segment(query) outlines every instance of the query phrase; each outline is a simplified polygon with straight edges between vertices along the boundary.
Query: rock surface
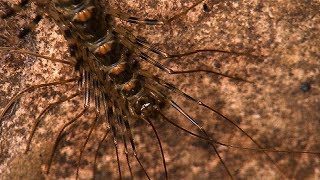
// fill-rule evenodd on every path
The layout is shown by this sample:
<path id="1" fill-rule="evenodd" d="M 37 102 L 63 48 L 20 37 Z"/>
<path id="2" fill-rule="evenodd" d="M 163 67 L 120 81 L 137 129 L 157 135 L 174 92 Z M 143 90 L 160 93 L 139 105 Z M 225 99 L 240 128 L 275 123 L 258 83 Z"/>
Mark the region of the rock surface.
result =
<path id="1" fill-rule="evenodd" d="M 254 83 L 246 83 L 206 73 L 192 73 L 180 75 L 167 75 L 148 65 L 144 66 L 150 73 L 154 73 L 174 84 L 185 92 L 212 107 L 236 123 L 257 142 L 263 147 L 294 151 L 320 151 L 320 18 L 319 13 L 320 5 L 319 1 L 204 1 L 184 15 L 164 26 L 124 25 L 168 53 L 177 54 L 199 49 L 215 49 L 242 53 L 247 55 L 239 55 L 215 52 L 205 52 L 169 60 L 159 60 L 164 64 L 174 69 L 186 70 L 191 69 L 207 69 L 244 78 Z M 38 89 L 27 93 L 12 106 L 1 121 L 0 142 L 0 179 L 75 178 L 79 152 L 95 118 L 92 111 L 88 112 L 68 130 L 57 149 L 49 175 L 44 174 L 54 140 L 62 126 L 80 113 L 83 106 L 83 97 L 77 97 L 51 110 L 40 124 L 32 142 L 30 151 L 24 155 L 28 138 L 35 120 L 44 108 L 53 102 L 71 95 L 78 88 L 73 84 Z M 215 145 L 234 179 L 280 179 L 283 175 L 290 179 L 320 179 L 320 161 L 319 154 L 283 153 L 268 152 L 273 161 L 260 151 L 231 148 Z M 170 179 L 201 179 L 228 178 L 228 174 L 212 148 L 207 142 L 184 133 L 158 117 L 152 120 L 159 134 L 163 147 Z M 5 104 L 18 92 L 31 85 L 57 81 L 77 75 L 71 67 L 34 57 L 1 50 L 0 86 L 0 111 L 4 109 Z M 8 20 L 0 20 L 0 42 L 6 46 L 21 48 L 60 59 L 70 59 L 67 50 L 67 45 L 57 26 L 46 16 L 33 33 L 23 40 L 18 40 L 16 36 L 20 27 L 31 20 L 36 6 L 32 5 L 28 10 Z M 188 113 L 201 124 L 211 137 L 220 142 L 237 146 L 258 148 L 248 137 L 233 125 L 207 109 L 172 94 L 173 99 Z M 121 1 L 110 1 L 110 6 L 134 16 L 166 20 L 193 4 L 190 0 L 163 1 L 143 0 Z M 158 145 L 152 129 L 144 122 L 136 121 L 131 123 L 139 157 L 152 179 L 164 179 L 164 172 Z M 103 179 L 109 177 L 118 178 L 116 159 L 111 132 L 98 153 L 96 179 Z M 95 129 L 84 152 L 79 175 L 83 179 L 92 179 L 92 168 L 96 149 L 106 130 L 104 122 L 98 121 L 99 125 Z M 163 111 L 171 120 L 192 131 L 201 134 L 199 130 L 180 114 L 169 108 Z M 145 177 L 130 148 L 130 161 L 135 177 Z M 124 177 L 130 177 L 121 143 L 120 148 L 121 165 Z"/>

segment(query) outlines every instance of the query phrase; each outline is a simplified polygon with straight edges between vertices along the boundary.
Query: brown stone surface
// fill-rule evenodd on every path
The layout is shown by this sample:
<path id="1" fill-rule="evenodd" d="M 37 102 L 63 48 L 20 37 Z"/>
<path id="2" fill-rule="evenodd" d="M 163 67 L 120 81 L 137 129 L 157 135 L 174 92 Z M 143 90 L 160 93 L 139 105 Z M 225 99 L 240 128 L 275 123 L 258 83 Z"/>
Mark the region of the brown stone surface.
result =
<path id="1" fill-rule="evenodd" d="M 263 147 L 294 151 L 304 150 L 320 152 L 320 32 L 319 1 L 205 1 L 168 25 L 149 27 L 142 25 L 128 27 L 168 53 L 175 54 L 198 49 L 217 49 L 248 53 L 255 56 L 243 56 L 220 53 L 201 53 L 172 60 L 160 60 L 171 68 L 181 70 L 201 68 L 239 76 L 255 83 L 253 84 L 236 81 L 210 74 L 198 73 L 179 75 L 169 75 L 157 72 L 160 76 L 194 97 L 214 108 L 235 122 Z M 94 114 L 89 112 L 71 127 L 59 146 L 49 175 L 45 175 L 46 164 L 55 138 L 61 126 L 81 112 L 83 102 L 81 97 L 65 103 L 49 112 L 36 132 L 29 152 L 25 155 L 26 142 L 36 118 L 47 105 L 72 93 L 77 87 L 70 84 L 66 86 L 57 86 L 39 89 L 25 94 L 6 115 L 1 121 L 0 142 L 0 179 L 39 179 L 74 178 L 79 151 L 94 120 Z M 160 136 L 166 158 L 169 179 L 227 179 L 228 175 L 214 151 L 206 141 L 190 136 L 165 122 L 160 118 L 152 119 Z M 275 162 L 270 161 L 262 152 L 216 146 L 226 165 L 235 179 L 281 179 L 281 172 L 290 179 L 320 179 L 320 155 L 295 153 L 268 153 Z M 13 95 L 30 85 L 55 81 L 73 76 L 73 68 L 34 57 L 1 51 L 0 85 L 0 112 Z M 0 42 L 2 46 L 17 47 L 62 59 L 68 58 L 67 46 L 57 26 L 47 17 L 42 20 L 36 30 L 24 40 L 19 40 L 15 37 L 20 27 L 32 18 L 35 6 L 6 21 L 0 20 Z M 203 126 L 210 136 L 223 143 L 246 147 L 258 148 L 250 139 L 227 121 L 204 108 L 173 95 L 174 100 Z M 147 0 L 113 0 L 110 5 L 135 16 L 165 20 L 180 12 L 185 8 L 192 5 L 191 0 L 165 0 L 161 1 Z M 143 122 L 131 122 L 139 157 L 152 179 L 164 179 L 164 172 L 161 162 L 161 155 L 152 129 Z M 98 155 L 96 179 L 104 179 L 108 177 L 118 178 L 116 160 L 111 133 Z M 80 170 L 81 179 L 92 179 L 92 168 L 96 149 L 106 129 L 104 123 L 100 122 L 99 126 L 95 129 L 86 148 Z M 169 108 L 165 113 L 168 117 L 188 129 L 201 135 L 201 132 L 178 113 Z M 130 160 L 135 178 L 145 177 L 130 149 Z M 122 169 L 124 178 L 130 177 L 121 143 L 120 151 Z M 202 11 L 204 2 L 208 5 L 209 12 Z M 151 73 L 157 69 L 152 67 L 147 70 Z"/>

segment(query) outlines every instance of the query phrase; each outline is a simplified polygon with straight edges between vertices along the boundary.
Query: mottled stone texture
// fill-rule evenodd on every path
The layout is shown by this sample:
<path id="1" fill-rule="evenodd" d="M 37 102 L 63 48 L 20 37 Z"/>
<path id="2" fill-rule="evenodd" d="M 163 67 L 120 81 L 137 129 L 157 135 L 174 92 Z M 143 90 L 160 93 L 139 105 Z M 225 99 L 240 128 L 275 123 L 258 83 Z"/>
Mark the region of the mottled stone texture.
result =
<path id="1" fill-rule="evenodd" d="M 167 75 L 149 66 L 144 66 L 151 74 L 156 72 L 161 77 L 230 118 L 263 147 L 294 151 L 320 151 L 320 30 L 319 1 L 253 1 L 222 1 L 212 0 L 203 2 L 184 15 L 164 26 L 124 25 L 168 53 L 176 54 L 199 49 L 213 49 L 233 51 L 251 55 L 241 55 L 207 52 L 186 56 L 179 59 L 160 61 L 173 69 L 208 69 L 244 78 L 255 83 L 246 83 L 206 73 L 192 73 L 181 75 Z M 57 149 L 49 176 L 45 174 L 45 169 L 55 137 L 62 126 L 80 113 L 83 106 L 83 97 L 77 97 L 51 110 L 40 124 L 31 145 L 31 150 L 25 155 L 26 142 L 36 118 L 47 105 L 71 94 L 78 88 L 71 84 L 38 89 L 26 93 L 15 104 L 1 121 L 0 148 L 0 179 L 13 179 L 74 178 L 80 149 L 94 121 L 94 113 L 88 112 L 68 130 Z M 281 171 L 288 179 L 320 179 L 320 154 L 282 153 L 268 152 L 273 161 L 260 151 L 228 148 L 215 144 L 222 159 L 235 179 L 282 179 Z M 206 142 L 183 132 L 158 117 L 152 119 L 159 134 L 166 158 L 169 179 L 227 179 L 228 175 L 211 146 Z M 1 51 L 0 84 L 0 111 L 14 94 L 28 86 L 77 76 L 72 67 L 51 62 L 34 57 Z M 19 41 L 16 37 L 19 28 L 30 20 L 36 6 L 32 7 L 8 20 L 0 20 L 0 46 L 17 47 L 62 59 L 70 59 L 67 50 L 67 45 L 57 26 L 46 16 L 34 32 L 25 39 Z M 173 99 L 202 126 L 212 138 L 221 142 L 238 146 L 258 148 L 245 134 L 222 118 L 205 108 L 172 94 Z M 194 3 L 189 0 L 112 0 L 109 5 L 133 16 L 166 20 Z M 141 121 L 131 122 L 139 157 L 152 179 L 164 179 L 164 173 L 158 144 L 151 127 Z M 118 178 L 115 152 L 111 133 L 98 152 L 96 179 Z M 92 168 L 96 149 L 106 130 L 104 122 L 98 121 L 99 125 L 95 129 L 83 154 L 79 176 L 83 179 L 92 179 Z M 172 109 L 167 108 L 164 114 L 185 128 L 201 134 L 197 128 Z M 131 166 L 135 177 L 146 177 L 129 149 Z M 121 165 L 124 178 L 130 176 L 123 152 L 123 146 L 119 136 Z M 208 12 L 203 11 L 203 4 L 207 4 Z"/>

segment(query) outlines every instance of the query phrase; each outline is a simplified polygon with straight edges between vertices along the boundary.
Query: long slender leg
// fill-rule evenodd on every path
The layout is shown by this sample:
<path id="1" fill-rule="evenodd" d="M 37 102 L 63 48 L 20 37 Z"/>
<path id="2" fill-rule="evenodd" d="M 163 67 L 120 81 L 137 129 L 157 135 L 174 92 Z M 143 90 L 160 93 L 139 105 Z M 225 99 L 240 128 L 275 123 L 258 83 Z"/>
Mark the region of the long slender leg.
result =
<path id="1" fill-rule="evenodd" d="M 165 172 L 165 176 L 167 180 L 168 179 L 168 175 L 167 171 L 165 158 L 162 145 L 161 142 L 161 141 L 156 129 L 151 121 L 147 118 L 143 118 L 147 123 L 148 121 L 148 124 L 152 127 L 153 131 L 155 134 L 158 141 L 159 147 L 161 152 L 163 164 Z"/>
<path id="2" fill-rule="evenodd" d="M 101 116 L 100 115 L 100 94 L 98 81 L 93 80 L 94 92 L 94 96 L 96 112 L 96 117 L 94 121 L 94 122 L 91 127 L 88 135 L 84 144 L 83 145 L 82 149 L 81 149 L 79 158 L 78 165 L 80 165 L 81 157 L 82 154 L 85 147 L 88 142 L 89 139 L 98 120 Z M 84 80 L 87 82 L 86 87 L 88 90 L 89 88 L 89 79 L 88 75 L 85 75 L 85 76 L 87 80 Z M 89 99 L 90 97 L 90 92 L 88 93 L 86 93 L 88 97 L 84 99 Z M 86 105 L 84 106 L 88 107 L 89 102 L 88 102 L 84 104 Z M 77 176 L 78 178 L 78 174 L 79 168 L 77 168 Z"/>
<path id="3" fill-rule="evenodd" d="M 173 101 L 171 99 L 170 103 L 173 107 L 185 117 L 194 125 L 208 138 L 209 138 L 209 136 L 202 126 L 201 126 L 197 123 L 195 119 L 194 119 L 190 116 L 182 109 Z M 226 165 L 213 143 L 209 143 L 213 148 L 215 152 L 220 160 L 220 161 L 223 165 L 228 174 L 231 179 L 234 179 L 232 175 L 232 174 L 229 169 Z"/>
<path id="4" fill-rule="evenodd" d="M 161 21 L 154 19 L 143 19 L 135 17 L 133 17 L 127 14 L 121 12 L 117 10 L 110 9 L 108 13 L 113 16 L 118 18 L 124 21 L 126 21 L 130 23 L 140 24 L 151 25 L 161 25 L 168 24 L 173 21 L 177 19 L 186 14 L 190 10 L 204 1 L 206 0 L 199 0 L 196 2 L 191 6 L 185 9 L 181 12 L 177 14 L 165 21 Z"/>
<path id="5" fill-rule="evenodd" d="M 76 65 L 74 61 L 67 61 L 54 58 L 47 56 L 42 55 L 37 53 L 34 53 L 34 52 L 22 49 L 20 49 L 12 47 L 0 47 L 0 51 L 8 51 L 22 54 L 26 54 L 31 55 L 37 57 L 38 57 L 49 60 L 53 62 L 56 62 L 72 66 Z"/>
<path id="6" fill-rule="evenodd" d="M 4 116 L 6 113 L 10 108 L 24 93 L 35 90 L 35 89 L 45 87 L 57 85 L 62 84 L 60 85 L 65 84 L 70 82 L 74 82 L 78 79 L 75 78 L 70 79 L 64 80 L 48 83 L 40 84 L 31 86 L 24 89 L 18 93 L 14 95 L 6 105 L 4 108 L 4 109 L 0 114 L 0 137 L 2 133 L 2 123 Z"/>
<path id="7" fill-rule="evenodd" d="M 167 118 L 161 111 L 162 110 L 158 109 L 157 112 L 161 115 L 163 119 L 179 129 L 191 135 L 201 139 L 207 141 L 223 146 L 233 148 L 244 149 L 248 150 L 252 150 L 257 151 L 255 150 L 260 150 L 262 149 L 248 148 L 240 147 L 227 144 L 223 143 L 220 142 L 215 140 L 212 138 L 209 139 L 209 138 L 199 135 L 188 130 L 182 127 L 176 123 Z"/>
<path id="8" fill-rule="evenodd" d="M 125 117 L 124 122 L 126 128 L 126 132 L 129 138 L 132 150 L 133 150 L 133 154 L 135 157 L 140 166 L 149 180 L 150 180 L 150 176 L 148 174 L 146 170 L 142 164 L 137 154 L 137 153 L 133 137 L 130 125 L 127 119 Z"/>
<path id="9" fill-rule="evenodd" d="M 85 96 L 85 104 L 84 102 L 85 107 L 89 107 L 90 103 L 91 89 L 90 87 L 91 83 L 91 79 L 90 75 L 91 76 L 90 72 L 86 70 L 84 73 L 84 82 L 85 88 L 84 86 Z"/>
<path id="10" fill-rule="evenodd" d="M 147 41 L 141 37 L 137 37 L 124 27 L 122 26 L 119 26 L 115 27 L 116 32 L 124 36 L 129 41 L 133 44 L 137 45 L 138 47 L 135 48 L 141 47 L 154 53 L 160 56 L 160 57 L 168 59 L 169 58 L 173 58 L 182 57 L 198 53 L 203 52 L 214 52 L 232 54 L 242 56 L 248 56 L 254 58 L 258 58 L 258 56 L 253 55 L 246 53 L 237 52 L 228 50 L 210 49 L 201 49 L 190 51 L 180 54 L 169 54 L 163 51 L 151 44 Z"/>
<path id="11" fill-rule="evenodd" d="M 25 152 L 26 154 L 29 151 L 32 139 L 36 130 L 36 129 L 40 123 L 42 119 L 42 118 L 45 114 L 46 113 L 50 110 L 54 108 L 60 104 L 62 104 L 62 103 L 72 99 L 73 98 L 79 95 L 79 93 L 75 93 L 77 94 L 72 95 L 69 97 L 62 99 L 61 100 L 50 104 L 42 111 L 38 117 L 37 117 L 31 132 L 29 137 L 27 141 L 27 146 Z"/>
<path id="12" fill-rule="evenodd" d="M 165 24 L 161 21 L 160 21 L 153 19 L 142 19 L 135 17 L 129 15 L 118 10 L 111 9 L 108 11 L 108 15 L 110 15 L 114 17 L 116 17 L 124 21 L 126 21 L 130 23 L 140 24 L 151 25 L 160 25 Z"/>
<path id="13" fill-rule="evenodd" d="M 223 50 L 208 49 L 206 50 L 197 50 L 188 52 L 181 54 L 172 54 L 172 55 L 160 50 L 160 49 L 156 47 L 140 37 L 137 37 L 124 27 L 122 26 L 116 26 L 118 27 L 114 27 L 114 29 L 118 34 L 123 36 L 123 40 L 124 39 L 132 44 L 131 47 L 131 48 L 136 49 L 134 48 L 141 49 L 138 47 L 143 47 L 143 48 L 152 52 L 158 55 L 163 58 L 168 58 L 181 57 L 193 54 L 200 52 L 218 52 L 234 54 L 242 55 L 246 55 L 247 54 L 243 54 L 229 51 Z M 130 47 L 129 45 L 128 49 Z"/>
<path id="14" fill-rule="evenodd" d="M 95 177 L 97 170 L 97 162 L 99 151 L 101 147 L 103 142 L 105 141 L 108 136 L 110 131 L 110 127 L 109 127 L 106 132 L 103 136 L 103 137 L 99 143 L 95 154 L 94 156 L 93 167 L 93 179 L 97 179 Z"/>
<path id="15" fill-rule="evenodd" d="M 124 27 L 122 26 L 118 26 L 114 28 L 116 32 L 122 35 L 129 41 L 133 44 L 138 45 L 136 46 L 142 47 L 164 58 L 169 57 L 169 55 L 168 54 L 164 52 L 152 45 L 148 42 L 140 37 L 138 37 L 134 36 L 131 32 Z"/>
<path id="16" fill-rule="evenodd" d="M 148 43 L 142 40 L 135 37 L 128 31 L 124 28 L 119 27 L 121 28 L 115 28 L 115 32 L 116 31 L 120 34 L 124 35 L 124 38 L 122 40 L 123 44 L 124 44 L 129 48 L 134 50 L 136 54 L 137 54 L 144 60 L 166 72 L 169 74 L 183 74 L 200 72 L 211 73 L 238 80 L 251 83 L 253 83 L 242 78 L 236 77 L 235 77 L 217 72 L 211 71 L 212 70 L 201 69 L 182 71 L 175 71 L 171 69 L 166 67 L 162 64 L 153 59 L 149 56 L 141 51 L 135 44 L 136 44 L 145 48 L 153 52 L 166 58 L 177 57 L 181 57 L 190 54 L 200 52 L 205 50 L 198 50 L 179 55 L 175 55 L 169 56 L 167 54 L 152 46 Z M 135 18 L 131 18 L 120 12 L 114 11 L 111 10 L 110 13 L 123 20 L 126 20 L 138 23 L 146 22 L 147 21 L 142 21 Z M 189 8 L 183 11 L 178 15 L 170 19 L 169 21 L 171 21 L 180 16 L 186 13 L 192 8 L 204 1 L 202 0 L 203 1 L 199 1 Z M 205 51 L 210 51 L 228 53 L 232 53 L 232 52 L 220 50 L 207 50 Z M 236 53 L 234 54 L 242 55 L 242 53 Z"/>
<path id="17" fill-rule="evenodd" d="M 87 110 L 87 108 L 84 108 L 75 118 L 65 124 L 64 125 L 59 131 L 59 132 L 55 139 L 54 145 L 53 145 L 51 153 L 46 170 L 46 174 L 49 174 L 53 159 L 59 143 L 62 137 L 64 131 L 67 127 L 71 125 L 75 122 L 81 117 L 82 117 Z"/>
<path id="18" fill-rule="evenodd" d="M 112 123 L 111 125 L 111 129 L 113 133 L 114 139 L 114 144 L 116 151 L 117 162 L 119 175 L 119 178 L 122 179 L 121 165 L 119 157 L 119 153 L 117 137 L 117 130 L 114 124 Z M 109 118 L 113 118 L 115 117 L 111 117 Z M 112 119 L 111 121 L 113 121 Z"/>
<path id="19" fill-rule="evenodd" d="M 100 116 L 98 115 L 100 114 L 97 114 L 95 119 L 91 126 L 91 127 L 87 136 L 84 143 L 83 144 L 80 150 L 80 152 L 77 164 L 76 177 L 77 180 L 79 177 L 79 173 L 80 165 L 83 153 L 88 142 L 91 135 L 93 131 L 96 126 L 96 124 Z"/>
<path id="20" fill-rule="evenodd" d="M 239 56 L 245 56 L 257 59 L 261 58 L 259 57 L 261 56 L 254 55 L 247 53 L 232 51 L 228 50 L 210 49 L 198 49 L 194 50 L 186 52 L 179 54 L 173 54 L 167 55 L 169 56 L 165 58 L 177 58 L 175 57 L 180 58 L 186 56 L 203 52 L 222 53 L 238 55 Z"/>
<path id="21" fill-rule="evenodd" d="M 171 99 L 167 98 L 169 104 L 173 107 L 185 117 L 194 125 L 204 134 L 206 139 L 211 139 L 208 142 L 214 150 L 218 157 L 219 157 L 220 161 L 224 167 L 228 174 L 231 179 L 233 179 L 233 177 L 230 171 L 223 160 L 214 144 L 217 141 L 212 140 L 207 133 L 204 128 L 197 123 L 195 119 L 194 119 L 190 116 L 182 109 L 173 101 Z M 151 86 L 146 86 L 145 88 L 149 89 L 149 90 L 154 92 L 153 88 L 149 87 Z M 163 95 L 163 97 L 167 97 L 165 96 Z M 159 109 L 158 112 L 160 111 Z"/>
<path id="22" fill-rule="evenodd" d="M 97 115 L 98 114 L 100 114 L 101 102 L 101 94 L 99 89 L 99 85 L 100 86 L 98 81 L 96 80 L 93 81 L 94 93 L 95 107 Z"/>
<path id="23" fill-rule="evenodd" d="M 133 179 L 133 175 L 132 170 L 130 163 L 129 154 L 127 144 L 126 140 L 127 141 L 124 134 L 122 136 L 124 144 L 125 152 L 126 159 L 130 174 L 131 178 L 132 179 Z"/>
<path id="24" fill-rule="evenodd" d="M 175 87 L 175 86 L 160 79 L 154 76 L 153 75 L 153 80 L 154 80 L 161 85 L 165 87 L 171 91 L 178 94 L 191 101 L 197 103 L 197 104 L 206 108 L 222 117 L 237 128 L 239 130 L 246 136 L 258 147 L 262 149 L 265 149 L 257 142 L 247 133 L 234 122 L 233 121 L 209 106 L 200 101 L 195 99 L 187 94 L 183 92 L 179 89 Z M 284 172 L 281 171 L 281 169 L 267 153 L 266 151 L 262 151 L 270 161 L 274 163 L 276 167 L 281 173 L 284 177 L 286 177 Z M 170 103 L 176 108 L 174 105 L 173 101 L 170 100 Z"/>
<path id="25" fill-rule="evenodd" d="M 168 58 L 181 57 L 201 52 L 214 52 L 227 53 L 236 55 L 251 56 L 249 57 L 259 58 L 259 56 L 252 55 L 248 53 L 237 52 L 228 50 L 210 49 L 203 49 L 195 50 L 180 54 L 174 54 L 170 55 L 162 51 L 141 38 L 136 37 L 129 31 L 123 27 L 120 27 L 117 31 L 119 32 L 118 33 L 122 34 L 132 42 L 135 44 L 148 50 L 159 55 L 164 58 Z M 126 15 L 125 15 L 121 18 L 123 14 L 124 13 L 118 12 L 116 11 L 118 10 L 111 10 L 110 12 L 117 17 L 121 17 L 119 18 L 126 21 L 133 19 L 131 20 L 135 22 L 133 23 L 142 23 L 145 21 L 135 18 L 131 18 Z M 192 6 L 184 10 L 180 13 L 174 17 L 167 21 L 172 21 L 178 18 L 188 12 L 188 11 L 204 1 L 205 0 L 201 0 L 197 2 Z M 156 20 L 152 20 L 155 22 L 160 22 L 154 24 L 163 24 L 163 23 Z M 117 15 L 117 14 L 121 14 L 122 15 Z"/>
<path id="26" fill-rule="evenodd" d="M 82 157 L 83 153 L 85 148 L 94 129 L 97 122 L 100 117 L 100 97 L 98 85 L 98 82 L 94 80 L 92 82 L 92 78 L 90 72 L 86 70 L 83 71 L 84 75 L 85 76 L 82 76 L 80 81 L 83 82 L 84 86 L 85 96 L 85 101 L 84 106 L 86 109 L 89 108 L 90 104 L 91 90 L 90 85 L 91 87 L 91 83 L 93 83 L 94 98 L 95 102 L 96 113 L 96 117 L 91 127 L 84 143 L 81 149 L 80 148 L 80 152 L 77 165 L 76 175 L 76 179 L 78 179 L 79 174 L 79 170 Z"/>
<path id="27" fill-rule="evenodd" d="M 132 43 L 133 44 L 139 46 L 135 48 L 143 47 L 143 48 L 156 54 L 163 58 L 167 59 L 172 58 L 179 58 L 190 55 L 202 52 L 222 53 L 231 54 L 241 56 L 246 56 L 257 59 L 261 57 L 247 53 L 233 51 L 229 50 L 215 49 L 199 49 L 186 52 L 179 54 L 169 54 L 161 50 L 147 41 L 141 37 L 137 37 L 130 32 L 129 30 L 122 26 L 118 26 L 114 28 L 116 32 L 122 35 Z"/>
<path id="28" fill-rule="evenodd" d="M 222 76 L 240 81 L 248 82 L 249 83 L 253 83 L 249 81 L 239 77 L 235 77 L 230 75 L 224 74 L 210 70 L 203 69 L 199 69 L 182 71 L 172 70 L 172 69 L 165 66 L 159 62 L 140 50 L 135 44 L 134 46 L 134 42 L 132 42 L 124 37 L 120 37 L 122 43 L 128 48 L 134 51 L 134 53 L 138 55 L 141 59 L 155 66 L 165 72 L 169 74 L 183 74 L 200 72 L 211 73 L 213 74 Z M 120 28 L 116 28 L 114 29 L 118 29 Z"/>
<path id="29" fill-rule="evenodd" d="M 126 136 L 125 135 L 123 126 L 124 126 L 123 122 L 123 118 L 122 117 L 118 115 L 117 118 L 120 125 L 122 140 L 124 144 L 124 151 L 126 158 L 128 167 L 130 172 L 131 178 L 132 179 L 133 179 L 133 175 L 131 167 L 130 162 L 128 151 Z"/>
<path id="30" fill-rule="evenodd" d="M 113 119 L 115 115 L 114 112 L 114 108 L 108 106 L 107 101 L 108 100 L 106 95 L 104 94 L 102 94 L 102 97 L 104 108 L 107 124 L 111 126 L 111 130 L 113 135 L 113 141 L 116 152 L 117 161 L 119 176 L 120 179 L 122 179 L 121 168 L 119 157 L 118 143 L 117 140 L 117 131 L 114 120 Z"/>
<path id="31" fill-rule="evenodd" d="M 256 151 L 264 151 L 282 153 L 288 153 L 309 154 L 320 155 L 320 152 L 312 151 L 298 151 L 280 150 L 264 148 L 263 149 L 257 148 L 244 147 L 227 144 L 223 143 L 213 139 L 212 136 L 210 139 L 206 137 L 199 135 L 188 130 L 182 127 L 169 119 L 159 110 L 156 111 L 161 115 L 163 119 L 179 129 L 193 136 L 209 142 L 210 142 L 223 146 L 231 148 L 241 149 L 245 150 Z"/>
<path id="32" fill-rule="evenodd" d="M 97 149 L 95 153 L 94 161 L 93 170 L 93 179 L 97 179 L 96 178 L 95 176 L 97 167 L 96 166 L 97 159 L 99 152 L 100 149 L 103 143 L 107 137 L 110 131 L 110 128 L 108 128 L 102 139 L 99 143 Z"/>

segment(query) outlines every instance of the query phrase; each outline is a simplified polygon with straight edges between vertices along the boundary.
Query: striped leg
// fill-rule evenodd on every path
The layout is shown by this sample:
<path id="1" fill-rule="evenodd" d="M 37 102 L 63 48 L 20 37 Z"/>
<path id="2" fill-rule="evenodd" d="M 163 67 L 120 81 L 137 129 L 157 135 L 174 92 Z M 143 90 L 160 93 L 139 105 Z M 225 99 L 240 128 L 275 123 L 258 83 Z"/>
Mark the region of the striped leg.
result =
<path id="1" fill-rule="evenodd" d="M 163 25 L 168 24 L 173 21 L 179 18 L 189 12 L 189 10 L 193 8 L 201 3 L 205 1 L 206 0 L 199 0 L 196 2 L 191 6 L 186 8 L 179 13 L 177 14 L 165 21 L 155 20 L 157 19 L 152 19 L 144 18 L 146 19 L 134 17 L 116 10 L 111 9 L 108 14 L 114 17 L 116 17 L 124 21 L 131 23 L 137 24 L 154 25 Z"/>

